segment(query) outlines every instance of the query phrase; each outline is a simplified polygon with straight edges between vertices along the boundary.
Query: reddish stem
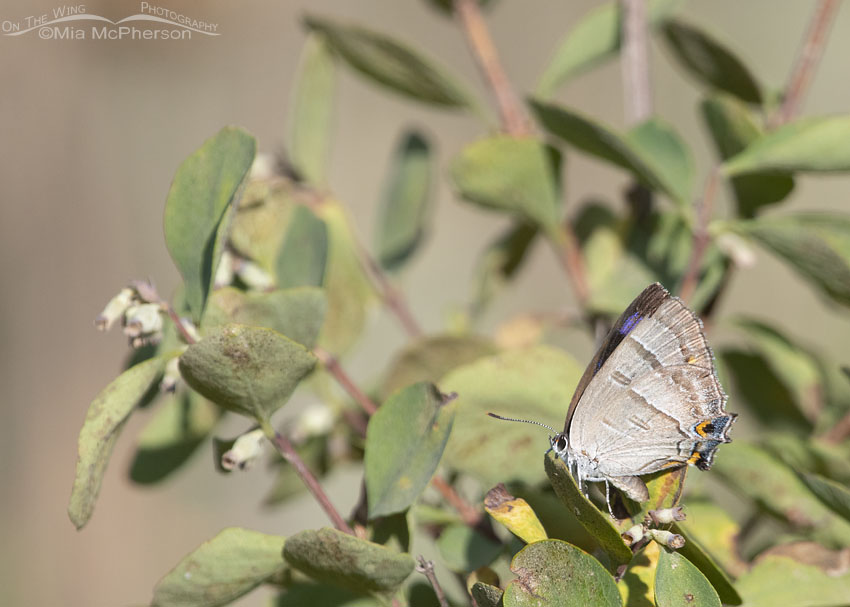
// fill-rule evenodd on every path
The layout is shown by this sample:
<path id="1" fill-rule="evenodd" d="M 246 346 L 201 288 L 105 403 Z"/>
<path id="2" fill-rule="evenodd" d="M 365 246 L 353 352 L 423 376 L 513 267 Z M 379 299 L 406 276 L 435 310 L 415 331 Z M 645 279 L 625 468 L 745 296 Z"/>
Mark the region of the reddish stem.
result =
<path id="1" fill-rule="evenodd" d="M 699 279 L 699 273 L 703 258 L 709 244 L 710 238 L 708 227 L 712 214 L 715 195 L 720 175 L 720 167 L 715 167 L 711 172 L 707 180 L 702 199 L 698 203 L 696 222 L 694 229 L 692 251 L 691 257 L 680 290 L 680 296 L 687 304 L 693 295 Z"/>
<path id="2" fill-rule="evenodd" d="M 313 352 L 325 368 L 336 380 L 340 385 L 363 409 L 369 416 L 373 415 L 377 410 L 377 405 L 364 393 L 359 388 L 344 371 L 335 357 L 317 345 L 313 350 Z"/>
<path id="3" fill-rule="evenodd" d="M 785 96 L 782 106 L 770 126 L 774 127 L 786 123 L 795 117 L 822 55 L 831 25 L 839 5 L 838 0 L 821 0 L 816 7 L 804 40 L 799 52 L 787 86 L 785 90 Z"/>
<path id="4" fill-rule="evenodd" d="M 464 31 L 467 41 L 478 64 L 496 100 L 503 130 L 510 135 L 521 136 L 530 134 L 529 122 L 521 105 L 500 62 L 498 54 L 480 10 L 478 0 L 454 0 L 454 9 Z"/>
<path id="5" fill-rule="evenodd" d="M 264 430 L 283 458 L 291 464 L 300 478 L 304 483 L 338 530 L 351 535 L 355 535 L 351 528 L 337 511 L 321 487 L 318 481 L 297 453 L 287 438 L 269 428 L 264 428 Z"/>

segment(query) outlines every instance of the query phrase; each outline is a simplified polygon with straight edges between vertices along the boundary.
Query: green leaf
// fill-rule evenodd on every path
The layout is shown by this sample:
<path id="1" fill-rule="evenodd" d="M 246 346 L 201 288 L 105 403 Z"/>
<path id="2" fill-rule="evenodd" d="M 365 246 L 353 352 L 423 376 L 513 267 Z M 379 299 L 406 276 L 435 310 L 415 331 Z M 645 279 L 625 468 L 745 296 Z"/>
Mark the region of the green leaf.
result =
<path id="1" fill-rule="evenodd" d="M 483 536 L 473 528 L 461 523 L 450 525 L 443 530 L 436 543 L 444 564 L 450 570 L 460 573 L 466 573 L 488 565 L 493 562 L 503 549 L 501 544 Z"/>
<path id="2" fill-rule="evenodd" d="M 482 358 L 448 374 L 440 384 L 442 390 L 459 393 L 457 414 L 443 463 L 472 475 L 488 486 L 519 480 L 538 482 L 544 480 L 544 471 L 540 464 L 540 457 L 549 447 L 545 431 L 533 425 L 501 421 L 485 416 L 488 412 L 558 424 L 564 416 L 573 391 L 583 371 L 569 354 L 553 347 L 541 345 Z"/>
<path id="3" fill-rule="evenodd" d="M 850 594 L 850 574 L 845 567 L 843 571 L 828 572 L 814 565 L 801 563 L 789 557 L 769 555 L 758 559 L 750 571 L 741 576 L 737 585 L 748 607 L 774 607 L 778 605 L 798 607 L 819 607 L 837 605 L 845 605 Z"/>
<path id="4" fill-rule="evenodd" d="M 847 144 L 847 140 L 850 135 L 850 115 L 838 115 L 806 118 L 785 124 L 755 140 L 742 151 L 726 161 L 722 167 L 725 175 L 734 176 L 763 171 L 814 172 L 837 172 L 850 170 L 850 148 Z"/>
<path id="5" fill-rule="evenodd" d="M 289 288 L 307 286 L 322 286 L 325 274 L 328 252 L 328 238 L 327 229 L 324 222 L 305 206 L 297 204 L 290 218 L 288 229 L 277 255 L 275 270 L 276 281 L 279 288 Z"/>
<path id="6" fill-rule="evenodd" d="M 473 335 L 433 335 L 418 338 L 410 342 L 392 358 L 380 388 L 381 399 L 384 400 L 402 388 L 418 382 L 426 381 L 437 384 L 448 373 L 456 368 L 497 352 L 496 346 L 488 339 Z"/>
<path id="7" fill-rule="evenodd" d="M 658 118 L 650 118 L 627 131 L 625 138 L 647 163 L 664 185 L 662 189 L 671 193 L 673 199 L 679 201 L 691 201 L 695 171 L 693 158 L 688 147 L 671 126 Z"/>
<path id="8" fill-rule="evenodd" d="M 414 562 L 411 556 L 333 529 L 325 528 L 317 531 L 305 530 L 287 539 L 283 552 L 284 557 L 289 564 L 309 575 L 318 581 L 358 592 L 371 592 L 385 595 L 394 592 L 407 578 L 413 570 Z"/>
<path id="9" fill-rule="evenodd" d="M 791 394 L 800 413 L 810 421 L 815 421 L 821 409 L 821 400 L 824 390 L 823 381 L 820 364 L 816 357 L 797 344 L 793 343 L 788 337 L 767 324 L 749 318 L 740 318 L 734 320 L 734 325 L 742 330 L 763 357 L 765 362 L 788 389 Z"/>
<path id="10" fill-rule="evenodd" d="M 772 454 L 797 472 L 812 472 L 846 484 L 850 483 L 850 444 L 845 443 L 837 445 L 828 443 L 822 439 L 776 432 L 764 437 L 761 441 L 761 445 Z"/>
<path id="11" fill-rule="evenodd" d="M 704 575 L 724 604 L 740 605 L 742 600 L 728 575 L 715 561 L 712 555 L 708 553 L 697 539 L 692 536 L 682 524 L 674 524 L 670 529 L 675 533 L 682 535 L 685 539 L 685 545 L 677 552 L 684 557 Z M 736 534 L 728 539 L 730 549 L 741 564 L 740 558 L 737 554 L 735 545 L 738 530 L 736 526 Z M 698 511 L 692 511 L 689 502 L 687 510 L 688 514 L 688 520 L 695 520 L 698 515 Z M 716 533 L 719 531 L 713 528 L 712 532 Z"/>
<path id="12" fill-rule="evenodd" d="M 180 358 L 180 370 L 183 377 L 191 387 L 210 400 L 226 409 L 257 420 L 261 425 L 267 424 L 271 415 L 287 401 L 299 383 L 314 367 L 316 358 L 301 345 L 271 329 L 232 324 L 212 332 L 202 340 L 190 346 Z"/>
<path id="13" fill-rule="evenodd" d="M 602 63 L 616 55 L 620 49 L 621 37 L 620 9 L 617 2 L 608 2 L 587 13 L 569 32 L 561 42 L 543 73 L 537 86 L 537 94 L 542 98 L 551 97 L 556 88 L 575 76 Z M 669 17 L 682 2 L 678 0 L 650 0 L 647 4 L 647 16 L 648 26 L 653 29 Z"/>
<path id="14" fill-rule="evenodd" d="M 447 107 L 472 107 L 476 105 L 469 93 L 442 67 L 409 46 L 387 35 L 355 25 L 347 25 L 314 16 L 307 16 L 304 23 L 309 29 L 323 35 L 331 49 L 335 52 L 353 68 L 371 80 L 398 93 L 428 104 Z"/>
<path id="15" fill-rule="evenodd" d="M 231 287 L 226 287 L 215 291 L 212 295 L 201 325 L 202 333 L 205 335 L 227 324 L 236 323 L 273 329 L 307 348 L 312 348 L 315 344 L 323 323 L 327 304 L 325 293 L 321 288 L 305 287 L 273 291 L 268 293 L 247 293 Z"/>
<path id="16" fill-rule="evenodd" d="M 426 230 L 432 193 L 434 161 L 432 157 L 430 144 L 425 136 L 415 131 L 408 131 L 397 146 L 385 185 L 379 209 L 376 242 L 376 254 L 378 262 L 385 270 L 397 270 L 406 263 L 420 245 Z"/>
<path id="17" fill-rule="evenodd" d="M 713 471 L 720 476 L 740 494 L 751 498 L 763 509 L 799 528 L 806 530 L 812 537 L 826 545 L 850 546 L 850 524 L 820 502 L 792 470 L 759 447 L 737 441 L 724 446 L 714 462 Z"/>
<path id="18" fill-rule="evenodd" d="M 687 148 L 671 128 L 655 121 L 640 127 L 635 133 L 624 135 L 617 132 L 612 128 L 565 107 L 532 100 L 531 106 L 542 126 L 550 133 L 559 137 L 577 149 L 628 171 L 644 184 L 667 195 L 681 205 L 689 204 L 689 198 L 685 194 L 686 184 L 691 178 L 686 174 L 693 161 L 679 161 L 670 166 L 665 164 L 674 153 L 687 154 Z"/>
<path id="19" fill-rule="evenodd" d="M 409 510 L 385 517 L 380 517 L 370 521 L 368 527 L 369 535 L 368 539 L 373 542 L 379 544 L 392 548 L 399 552 L 410 552 L 411 532 L 409 519 Z M 414 519 L 420 524 L 423 522 L 418 519 Z"/>
<path id="20" fill-rule="evenodd" d="M 735 224 L 734 229 L 752 238 L 787 263 L 800 275 L 832 299 L 845 306 L 850 305 L 850 216 L 825 213 L 801 213 L 782 217 L 766 217 Z"/>
<path id="21" fill-rule="evenodd" d="M 528 545 L 515 555 L 511 563 L 511 571 L 520 576 L 508 584 L 503 599 L 505 607 L 547 606 L 572 607 L 584 607 L 590 605 L 597 607 L 622 607 L 621 598 L 614 580 L 594 558 L 574 546 L 559 540 L 546 540 Z"/>
<path id="22" fill-rule="evenodd" d="M 284 570 L 285 564 L 282 555 L 285 541 L 283 537 L 263 534 L 255 531 L 239 528 L 227 528 L 189 554 L 154 587 L 153 607 L 215 607 L 229 604 L 249 592 L 274 575 Z"/>
<path id="23" fill-rule="evenodd" d="M 130 470 L 130 476 L 133 481 L 143 484 L 155 483 L 163 480 L 187 461 L 212 431 L 223 414 L 221 409 L 190 390 L 184 390 L 163 403 L 138 437 L 136 451 Z"/>
<path id="24" fill-rule="evenodd" d="M 629 563 L 632 558 L 632 551 L 623 541 L 620 530 L 613 523 L 608 513 L 604 513 L 599 509 L 583 495 L 563 461 L 556 457 L 547 455 L 544 459 L 545 468 L 556 494 L 569 512 L 573 513 L 581 524 L 595 539 L 610 561 L 608 568 L 611 572 L 616 572 L 619 566 Z"/>
<path id="25" fill-rule="evenodd" d="M 724 161 L 743 151 L 751 143 L 763 135 L 763 130 L 757 123 L 751 111 L 744 103 L 733 97 L 721 93 L 704 99 L 701 104 L 702 114 L 720 156 Z M 764 206 L 776 203 L 786 198 L 794 188 L 794 181 L 791 173 L 754 172 L 750 174 L 733 177 L 730 181 L 736 199 L 739 216 L 751 218 Z"/>
<path id="26" fill-rule="evenodd" d="M 166 203 L 164 224 L 166 245 L 184 281 L 186 301 L 195 319 L 200 319 L 210 292 L 226 236 L 229 212 L 234 208 L 240 186 L 251 167 L 256 150 L 256 141 L 248 132 L 234 127 L 226 127 L 207 141 L 181 164 L 172 183 Z"/>
<path id="27" fill-rule="evenodd" d="M 366 322 L 368 309 L 377 299 L 370 279 L 365 273 L 360 261 L 359 247 L 351 230 L 351 224 L 343 209 L 337 202 L 325 201 L 319 208 L 318 213 L 327 225 L 329 241 L 328 262 L 324 284 L 328 300 L 328 309 L 319 339 L 319 344 L 330 352 L 339 355 L 348 350 L 358 339 Z"/>
<path id="28" fill-rule="evenodd" d="M 90 405 L 78 439 L 78 455 L 75 478 L 68 510 L 69 517 L 78 530 L 82 528 L 91 517 L 109 459 L 118 437 L 129 417 L 151 386 L 155 383 L 162 373 L 165 363 L 164 357 L 155 357 L 136 365 L 125 371 L 100 392 Z"/>
<path id="29" fill-rule="evenodd" d="M 516 274 L 523 263 L 538 233 L 538 227 L 525 221 L 516 221 L 509 228 L 488 245 L 480 255 L 476 264 L 474 284 L 474 292 L 470 315 L 474 318 L 479 317 L 492 299 Z"/>
<path id="30" fill-rule="evenodd" d="M 626 247 L 624 236 L 626 226 L 624 221 L 616 217 L 609 208 L 597 203 L 590 203 L 582 208 L 574 221 L 574 230 L 579 240 L 587 270 L 588 281 L 591 293 L 587 305 L 589 311 L 599 314 L 619 315 L 646 285 L 655 282 L 658 278 L 644 262 L 645 256 L 633 255 Z M 654 232 L 654 237 L 661 238 L 658 232 Z"/>
<path id="31" fill-rule="evenodd" d="M 452 163 L 451 176 L 458 191 L 464 199 L 488 208 L 505 211 L 537 225 L 549 233 L 557 232 L 560 220 L 560 173 L 561 155 L 556 149 L 532 138 L 517 138 L 506 135 L 499 135 L 469 144 Z"/>
<path id="32" fill-rule="evenodd" d="M 297 206 L 295 185 L 284 182 L 273 188 L 258 182 L 250 182 L 246 185 L 245 193 L 233 220 L 233 225 L 230 236 L 230 243 L 238 254 L 254 261 L 269 274 L 274 274 L 277 257 L 288 227 L 291 216 Z"/>
<path id="33" fill-rule="evenodd" d="M 800 434 L 811 432 L 812 424 L 802 413 L 787 383 L 776 373 L 763 356 L 745 350 L 725 348 L 719 352 L 718 362 L 725 371 L 724 376 L 730 379 L 741 402 L 747 407 L 749 415 L 760 422 L 763 427 L 773 432 L 781 431 Z"/>
<path id="34" fill-rule="evenodd" d="M 333 109 L 336 93 L 336 68 L 330 48 L 321 35 L 309 34 L 300 57 L 297 79 L 291 96 L 291 103 L 287 118 L 287 159 L 305 181 L 315 185 L 323 185 L 326 181 L 326 165 L 329 154 L 332 126 Z"/>
<path id="35" fill-rule="evenodd" d="M 850 490 L 845 486 L 835 481 L 818 475 L 810 474 L 802 474 L 801 478 L 806 485 L 821 501 L 825 505 L 844 519 L 850 521 Z"/>
<path id="36" fill-rule="evenodd" d="M 644 548 L 635 553 L 631 561 L 623 574 L 618 581 L 618 585 L 624 604 L 628 607 L 656 607 L 654 599 L 654 593 L 655 577 L 659 555 L 661 548 L 657 542 L 649 542 Z"/>
<path id="37" fill-rule="evenodd" d="M 662 29 L 673 53 L 691 75 L 709 87 L 727 92 L 749 103 L 761 104 L 763 97 L 760 86 L 754 76 L 736 56 L 720 42 L 695 26 L 678 21 L 667 21 Z"/>
<path id="38" fill-rule="evenodd" d="M 450 434 L 457 405 L 452 398 L 441 394 L 433 384 L 423 382 L 415 384 L 396 393 L 385 402 L 372 417 L 368 425 L 365 449 L 365 478 L 368 501 L 369 518 L 384 516 L 405 510 L 415 501 L 430 481 L 439 463 Z"/>
<path id="39" fill-rule="evenodd" d="M 721 607 L 721 602 L 716 591 L 702 573 L 686 558 L 677 552 L 666 549 L 661 549 L 655 579 L 655 599 L 657 607 Z"/>
<path id="40" fill-rule="evenodd" d="M 723 584 L 711 574 L 710 569 L 703 566 L 693 554 L 688 554 L 686 549 L 693 544 L 697 544 L 701 550 L 712 562 L 713 566 L 721 571 L 722 576 L 726 577 L 726 571 L 736 576 L 740 575 L 747 567 L 738 552 L 738 538 L 742 529 L 727 510 L 706 499 L 702 499 L 691 496 L 686 500 L 685 509 L 687 519 L 676 524 L 675 532 L 684 536 L 686 540 L 685 548 L 679 550 L 703 572 L 718 592 L 723 602 L 734 603 L 730 598 L 724 597 Z"/>
<path id="41" fill-rule="evenodd" d="M 501 588 L 481 582 L 477 582 L 470 588 L 470 594 L 478 607 L 502 607 L 502 603 L 503 592 Z"/>

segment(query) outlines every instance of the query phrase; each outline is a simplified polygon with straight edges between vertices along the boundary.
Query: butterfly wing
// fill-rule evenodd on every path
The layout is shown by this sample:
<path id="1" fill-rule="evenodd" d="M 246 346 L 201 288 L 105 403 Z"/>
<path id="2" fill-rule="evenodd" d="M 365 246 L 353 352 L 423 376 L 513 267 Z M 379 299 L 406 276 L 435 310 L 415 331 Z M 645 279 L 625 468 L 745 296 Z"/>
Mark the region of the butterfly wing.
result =
<path id="1" fill-rule="evenodd" d="M 689 462 L 708 469 L 718 444 L 729 441 L 726 434 L 735 416 L 724 411 L 726 397 L 716 377 L 712 354 L 704 335 L 700 321 L 678 298 L 672 297 L 658 284 L 647 288 L 620 318 L 591 366 L 591 376 L 573 406 L 569 437 L 571 449 L 595 462 L 600 473 L 607 477 L 642 475 Z"/>
<path id="2" fill-rule="evenodd" d="M 596 354 L 589 364 L 581 378 L 574 393 L 569 406 L 565 422 L 564 433 L 568 434 L 571 422 L 577 406 L 590 382 L 602 367 L 624 338 L 636 325 L 642 318 L 652 315 L 670 294 L 658 282 L 648 286 L 627 308 L 615 323 Z"/>

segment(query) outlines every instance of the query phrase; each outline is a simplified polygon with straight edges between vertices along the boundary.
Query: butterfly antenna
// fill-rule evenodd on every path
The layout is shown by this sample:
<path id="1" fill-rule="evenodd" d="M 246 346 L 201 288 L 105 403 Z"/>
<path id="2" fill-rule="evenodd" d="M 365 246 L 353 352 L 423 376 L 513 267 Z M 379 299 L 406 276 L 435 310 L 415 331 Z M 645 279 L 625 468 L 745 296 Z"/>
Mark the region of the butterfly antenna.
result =
<path id="1" fill-rule="evenodd" d="M 536 425 L 541 426 L 548 429 L 556 434 L 558 433 L 555 429 L 547 425 L 537 421 L 505 417 L 489 412 L 486 414 L 494 418 L 506 421 L 527 423 Z"/>

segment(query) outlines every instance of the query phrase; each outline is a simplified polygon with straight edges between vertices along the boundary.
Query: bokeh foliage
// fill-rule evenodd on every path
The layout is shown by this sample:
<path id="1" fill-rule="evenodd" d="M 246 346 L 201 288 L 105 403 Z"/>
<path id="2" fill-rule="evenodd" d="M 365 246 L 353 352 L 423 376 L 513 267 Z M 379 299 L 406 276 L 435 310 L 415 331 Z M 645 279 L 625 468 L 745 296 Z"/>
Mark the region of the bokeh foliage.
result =
<path id="1" fill-rule="evenodd" d="M 92 402 L 79 438 L 79 457 L 69 514 L 78 529 L 90 519 L 110 453 L 129 416 L 139 407 L 159 407 L 140 437 L 130 476 L 136 483 L 160 483 L 212 441 L 220 464 L 225 451 L 241 467 L 257 457 L 250 440 L 212 438 L 225 412 L 243 416 L 274 442 L 273 416 L 297 390 L 313 390 L 325 404 L 304 413 L 290 437 L 296 453 L 319 478 L 344 460 L 362 462 L 365 486 L 360 506 L 347 520 L 355 532 L 326 528 L 279 537 L 239 528 L 226 529 L 185 557 L 154 589 L 153 606 L 225 606 L 264 583 L 275 589 L 274 605 L 435 605 L 436 595 L 414 571 L 419 543 L 434 542 L 439 555 L 438 572 L 451 604 L 518 605 L 837 605 L 850 601 L 850 372 L 763 318 L 724 318 L 715 305 L 754 246 L 781 261 L 836 307 L 850 307 L 850 214 L 782 211 L 799 175 L 850 171 L 850 116 L 807 116 L 779 125 L 771 119 L 773 94 L 732 47 L 691 21 L 682 0 L 648 1 L 648 27 L 703 94 L 693 117 L 706 130 L 718 153 L 710 172 L 735 200 L 729 214 L 701 227 L 693 206 L 705 176 L 694 164 L 691 143 L 658 115 L 622 130 L 557 100 L 556 93 L 575 76 L 617 56 L 622 46 L 618 3 L 608 2 L 572 25 L 524 105 L 536 128 L 521 136 L 492 131 L 471 85 L 396 35 L 318 15 L 305 17 L 306 42 L 291 100 L 283 171 L 258 171 L 254 136 L 229 126 L 208 140 L 178 168 L 165 208 L 165 241 L 185 283 L 172 308 L 194 332 L 166 327 L 158 345 L 138 351 L 130 366 Z M 652 475 L 648 504 L 619 503 L 631 515 L 612 521 L 598 492 L 585 497 L 561 461 L 543 453 L 547 442 L 538 427 L 497 422 L 484 415 L 489 410 L 559 425 L 584 365 L 552 340 L 564 323 L 589 333 L 608 322 L 649 282 L 658 280 L 674 292 L 682 288 L 698 230 L 708 237 L 689 304 L 697 312 L 735 331 L 737 341 L 714 343 L 732 409 L 745 420 L 734 444 L 721 447 L 713 470 L 684 488 L 685 521 L 661 526 L 686 539 L 679 551 L 644 540 L 629 545 L 621 535 L 652 510 L 679 503 L 686 470 Z M 384 184 L 372 247 L 362 244 L 327 180 L 337 74 L 346 68 L 390 94 L 484 120 L 483 131 L 440 170 L 432 135 L 402 128 Z M 432 226 L 434 182 L 446 178 L 458 200 L 504 216 L 505 232 L 481 253 L 462 320 L 422 335 L 395 283 L 425 246 Z M 523 270 L 528 250 L 544 240 L 558 253 L 577 246 L 588 289 L 578 315 L 505 319 L 503 330 L 492 336 L 478 334 L 481 316 Z M 373 369 L 370 394 L 340 398 L 331 381 L 368 327 L 369 310 L 380 301 L 398 316 L 411 338 L 385 369 Z M 563 165 L 579 153 L 629 174 L 645 204 L 628 195 L 618 212 L 603 204 L 565 205 Z M 304 489 L 294 467 L 276 454 L 268 504 L 279 504 Z M 163 399 L 151 388 L 180 371 L 175 395 Z M 436 16 L 450 13 L 449 3 L 430 1 Z"/>

